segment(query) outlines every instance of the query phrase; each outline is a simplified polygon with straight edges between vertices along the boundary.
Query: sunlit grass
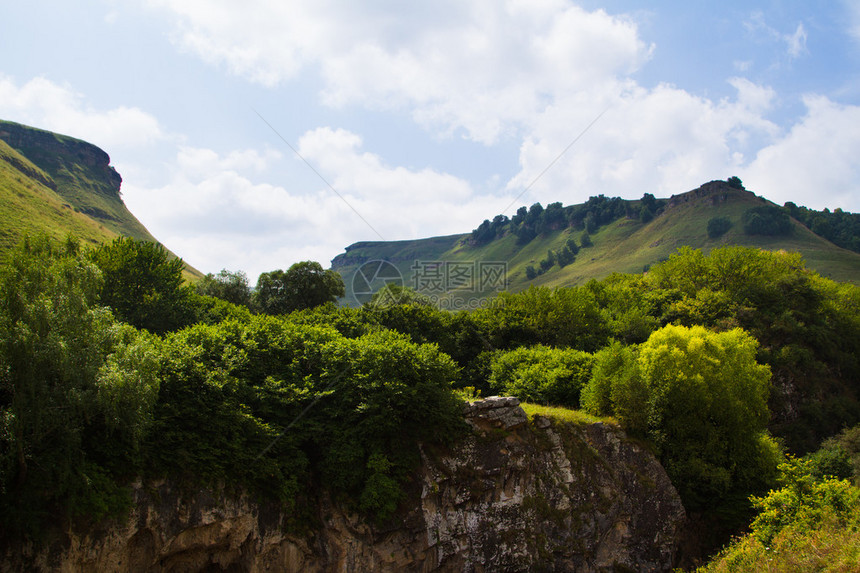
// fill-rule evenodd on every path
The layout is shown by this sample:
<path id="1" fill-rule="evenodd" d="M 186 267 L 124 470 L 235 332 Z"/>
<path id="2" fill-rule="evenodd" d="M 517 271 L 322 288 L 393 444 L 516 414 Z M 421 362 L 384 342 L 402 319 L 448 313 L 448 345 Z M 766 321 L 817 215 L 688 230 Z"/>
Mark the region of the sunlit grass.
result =
<path id="1" fill-rule="evenodd" d="M 554 406 L 546 406 L 532 403 L 522 402 L 521 406 L 530 419 L 537 415 L 549 418 L 557 421 L 566 422 L 577 424 L 591 424 L 601 422 L 609 424 L 616 425 L 616 422 L 611 418 L 602 418 L 585 413 L 584 411 Z"/>
<path id="2" fill-rule="evenodd" d="M 816 572 L 847 573 L 860 571 L 860 531 L 847 530 L 834 524 L 829 524 L 812 531 L 799 531 L 791 527 L 778 535 L 770 546 L 765 546 L 752 536 L 741 538 L 705 567 L 698 569 L 698 573 L 728 573 L 754 571 L 759 573 L 796 572 Z"/>

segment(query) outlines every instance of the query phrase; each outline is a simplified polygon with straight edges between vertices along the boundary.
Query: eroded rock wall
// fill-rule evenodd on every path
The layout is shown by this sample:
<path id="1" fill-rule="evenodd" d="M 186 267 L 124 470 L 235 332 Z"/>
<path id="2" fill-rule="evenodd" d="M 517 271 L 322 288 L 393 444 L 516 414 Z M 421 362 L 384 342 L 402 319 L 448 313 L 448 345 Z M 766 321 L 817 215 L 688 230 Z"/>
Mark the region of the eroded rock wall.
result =
<path id="1" fill-rule="evenodd" d="M 423 447 L 423 464 L 415 476 L 411 494 L 398 517 L 387 528 L 371 524 L 322 497 L 316 507 L 320 526 L 307 536 L 284 533 L 285 516 L 274 507 L 258 504 L 246 496 L 199 492 L 191 496 L 182 496 L 167 482 L 134 485 L 134 509 L 126 522 L 86 533 L 67 533 L 63 539 L 35 553 L 32 548 L 6 552 L 2 570 L 195 572 L 200 571 L 321 571 L 607 571 L 618 570 L 655 571 L 670 570 L 685 515 L 677 494 L 659 463 L 646 451 L 628 440 L 619 429 L 603 424 L 573 426 L 538 417 L 529 422 L 514 398 L 493 398 L 468 405 L 465 415 L 475 431 L 451 450 Z"/>

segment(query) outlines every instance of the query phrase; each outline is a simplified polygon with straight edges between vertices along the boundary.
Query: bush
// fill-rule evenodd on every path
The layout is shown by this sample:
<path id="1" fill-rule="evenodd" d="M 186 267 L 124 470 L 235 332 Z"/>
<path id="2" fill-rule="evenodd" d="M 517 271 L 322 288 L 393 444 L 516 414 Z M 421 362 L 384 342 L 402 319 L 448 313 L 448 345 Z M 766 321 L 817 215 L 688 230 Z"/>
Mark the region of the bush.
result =
<path id="1" fill-rule="evenodd" d="M 790 458 L 780 465 L 780 488 L 752 500 L 758 513 L 750 526 L 750 533 L 738 539 L 721 552 L 716 558 L 698 572 L 795 571 L 855 571 L 860 557 L 860 490 L 848 481 L 819 476 L 814 460 Z"/>
<path id="2" fill-rule="evenodd" d="M 714 217 L 709 220 L 707 226 L 707 233 L 709 238 L 716 239 L 725 234 L 732 226 L 731 221 L 725 217 Z"/>
<path id="3" fill-rule="evenodd" d="M 503 292 L 498 294 L 495 305 L 474 312 L 475 321 L 482 326 L 488 340 L 495 348 L 508 349 L 518 346 L 541 344 L 559 347 L 570 347 L 592 352 L 605 345 L 608 339 L 608 329 L 594 296 L 589 290 L 582 288 L 563 288 L 553 289 L 532 286 L 527 290 L 516 293 Z"/>
<path id="4" fill-rule="evenodd" d="M 460 403 L 450 387 L 458 368 L 434 345 L 416 345 L 403 335 L 384 330 L 346 339 L 332 328 L 299 324 L 280 317 L 257 316 L 245 323 L 229 321 L 213 326 L 198 325 L 170 336 L 166 341 L 167 357 L 154 428 L 146 445 L 152 473 L 182 477 L 191 482 L 238 484 L 289 506 L 308 494 L 310 475 L 319 476 L 321 485 L 380 518 L 389 515 L 402 493 L 400 488 L 419 459 L 418 442 L 447 442 L 464 429 Z"/>
<path id="5" fill-rule="evenodd" d="M 494 389 L 530 402 L 576 407 L 579 403 L 581 387 L 589 380 L 593 358 L 589 353 L 571 349 L 557 349 L 539 345 L 530 347 L 521 347 L 511 351 L 497 353 L 493 358 L 491 365 L 490 384 Z"/>
<path id="6" fill-rule="evenodd" d="M 767 406 L 770 370 L 756 362 L 757 341 L 739 329 L 715 334 L 701 327 L 689 328 L 669 325 L 655 332 L 635 351 L 615 344 L 595 355 L 594 375 L 583 390 L 583 405 L 589 414 L 616 416 L 626 429 L 651 441 L 657 449 L 661 460 L 688 509 L 695 510 L 713 506 L 713 500 L 741 498 L 766 486 L 775 472 L 777 448 L 763 433 L 769 417 Z"/>
<path id="7" fill-rule="evenodd" d="M 793 229 L 789 215 L 780 208 L 776 206 L 771 205 L 751 208 L 744 212 L 742 216 L 742 224 L 745 233 L 749 235 L 756 235 L 775 236 L 788 235 L 792 233 Z"/>

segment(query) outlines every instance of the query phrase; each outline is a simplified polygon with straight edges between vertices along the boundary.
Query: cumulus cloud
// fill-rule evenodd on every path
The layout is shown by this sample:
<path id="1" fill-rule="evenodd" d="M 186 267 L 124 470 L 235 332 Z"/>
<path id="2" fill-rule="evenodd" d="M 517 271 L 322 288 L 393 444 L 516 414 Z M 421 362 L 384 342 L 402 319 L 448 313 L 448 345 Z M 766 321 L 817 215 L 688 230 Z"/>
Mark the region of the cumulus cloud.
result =
<path id="1" fill-rule="evenodd" d="M 69 86 L 60 85 L 41 77 L 34 78 L 19 86 L 13 79 L 0 75 L 0 117 L 10 120 L 86 140 L 108 150 L 120 147 L 131 147 L 153 144 L 166 136 L 155 117 L 138 108 L 121 106 L 105 111 L 94 109 L 86 104 L 82 95 Z"/>
<path id="2" fill-rule="evenodd" d="M 663 84 L 649 90 L 630 82 L 619 88 L 617 96 L 609 96 L 602 102 L 566 100 L 542 115 L 531 136 L 525 140 L 520 151 L 522 171 L 508 183 L 511 189 L 526 187 L 541 170 L 604 108 L 605 114 L 532 188 L 524 198 L 580 202 L 599 193 L 635 198 L 646 192 L 665 195 L 693 188 L 709 178 L 726 178 L 748 160 L 742 150 L 754 149 L 752 141 L 763 137 L 769 139 L 778 132 L 777 126 L 762 118 L 775 97 L 773 90 L 736 77 L 730 81 L 737 91 L 736 98 L 717 102 L 694 96 L 674 86 Z"/>
<path id="3" fill-rule="evenodd" d="M 172 175 L 164 185 L 148 188 L 129 181 L 125 190 L 126 203 L 157 237 L 196 267 L 209 273 L 225 268 L 247 271 L 252 280 L 262 272 L 285 267 L 302 259 L 318 260 L 325 265 L 347 245 L 359 240 L 398 240 L 469 231 L 490 213 L 497 213 L 511 198 L 510 194 L 494 197 L 478 196 L 467 181 L 432 169 L 412 169 L 386 165 L 382 157 L 364 150 L 360 136 L 342 129 L 319 128 L 303 134 L 296 149 L 337 192 L 321 181 L 313 188 L 290 188 L 265 182 L 267 162 L 277 157 L 273 152 L 249 149 L 220 154 L 210 149 L 180 148 L 167 169 Z"/>
<path id="4" fill-rule="evenodd" d="M 445 136 L 459 133 L 488 145 L 515 131 L 563 94 L 588 90 L 636 70 L 650 58 L 653 47 L 641 41 L 634 22 L 599 10 L 591 12 L 559 0 L 536 2 L 482 0 L 469 3 L 448 1 L 399 7 L 336 2 L 285 3 L 261 0 L 240 6 L 226 0 L 220 2 L 152 3 L 175 18 L 177 42 L 209 62 L 227 66 L 232 72 L 269 86 L 294 77 L 306 67 L 318 70 L 324 81 L 321 99 L 331 106 L 359 105 L 382 109 L 407 108 L 418 123 Z"/>
<path id="5" fill-rule="evenodd" d="M 860 106 L 840 105 L 823 96 L 808 96 L 804 98 L 807 114 L 791 128 L 785 136 L 760 150 L 749 167 L 741 172 L 747 187 L 778 203 L 790 201 L 816 209 L 841 207 L 855 212 L 860 210 L 860 167 L 856 160 L 860 153 L 860 132 L 852 127 L 860 124 Z"/>

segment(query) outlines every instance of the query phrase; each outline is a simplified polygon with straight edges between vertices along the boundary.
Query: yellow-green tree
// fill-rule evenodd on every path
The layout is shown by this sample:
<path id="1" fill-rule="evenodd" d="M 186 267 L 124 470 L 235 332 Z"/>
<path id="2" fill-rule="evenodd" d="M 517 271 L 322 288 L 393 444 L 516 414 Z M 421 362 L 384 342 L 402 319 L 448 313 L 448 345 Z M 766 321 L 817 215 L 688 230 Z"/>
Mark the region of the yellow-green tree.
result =
<path id="1" fill-rule="evenodd" d="M 647 438 L 655 445 L 663 463 L 689 509 L 699 509 L 735 499 L 742 499 L 765 486 L 775 474 L 778 450 L 764 431 L 769 417 L 767 405 L 770 375 L 769 367 L 756 362 L 757 341 L 741 329 L 715 333 L 699 326 L 689 327 L 670 325 L 655 332 L 638 349 L 634 362 L 628 352 L 612 347 L 596 356 L 595 375 L 583 395 L 583 406 L 594 414 L 616 415 L 626 428 Z"/>

